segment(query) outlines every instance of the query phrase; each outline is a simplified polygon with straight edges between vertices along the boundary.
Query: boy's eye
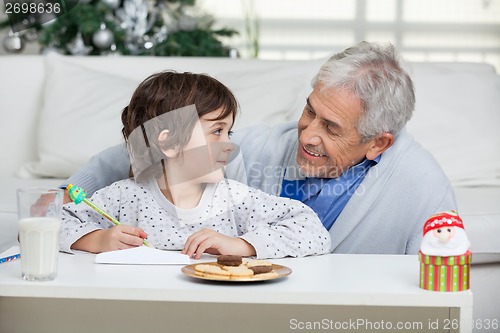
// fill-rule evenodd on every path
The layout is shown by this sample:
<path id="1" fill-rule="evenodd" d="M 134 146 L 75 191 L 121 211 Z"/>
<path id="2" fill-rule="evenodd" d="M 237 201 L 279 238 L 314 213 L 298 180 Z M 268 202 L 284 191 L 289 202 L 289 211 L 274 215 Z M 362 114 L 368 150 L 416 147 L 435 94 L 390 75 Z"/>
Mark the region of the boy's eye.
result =
<path id="1" fill-rule="evenodd" d="M 220 136 L 224 130 L 223 128 L 218 128 L 220 129 L 216 129 L 212 131 L 212 135 L 213 134 L 217 136 Z M 227 133 L 229 138 L 233 135 L 233 131 L 229 130 Z"/>

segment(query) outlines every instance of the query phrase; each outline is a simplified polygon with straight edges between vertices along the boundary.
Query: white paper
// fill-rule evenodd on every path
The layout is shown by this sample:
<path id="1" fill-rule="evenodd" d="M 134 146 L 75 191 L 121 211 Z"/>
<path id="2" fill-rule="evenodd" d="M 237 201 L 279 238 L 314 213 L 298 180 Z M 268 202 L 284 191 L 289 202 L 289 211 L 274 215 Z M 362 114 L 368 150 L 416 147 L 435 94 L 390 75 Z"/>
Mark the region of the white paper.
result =
<path id="1" fill-rule="evenodd" d="M 188 256 L 177 252 L 165 251 L 143 246 L 134 248 L 116 251 L 104 252 L 96 255 L 95 263 L 106 264 L 137 265 L 185 265 L 190 263 L 190 260 Z"/>
<path id="2" fill-rule="evenodd" d="M 1 253 L 0 254 L 0 258 L 8 257 L 21 253 L 21 248 L 18 246 L 20 245 L 15 245 L 13 246 L 7 250 Z"/>
<path id="3" fill-rule="evenodd" d="M 12 256 L 16 255 L 20 253 L 20 246 L 18 245 L 14 246 L 13 246 L 5 251 L 1 253 L 0 254 L 0 259 L 1 259 Z"/>

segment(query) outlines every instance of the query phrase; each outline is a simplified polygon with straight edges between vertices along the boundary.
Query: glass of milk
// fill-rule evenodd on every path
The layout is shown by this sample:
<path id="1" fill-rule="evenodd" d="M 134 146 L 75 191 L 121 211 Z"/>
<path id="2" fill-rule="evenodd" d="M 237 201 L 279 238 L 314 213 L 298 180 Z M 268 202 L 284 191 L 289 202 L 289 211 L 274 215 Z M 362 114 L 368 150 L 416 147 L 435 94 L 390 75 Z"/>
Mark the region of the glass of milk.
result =
<path id="1" fill-rule="evenodd" d="M 64 193 L 62 189 L 40 188 L 24 188 L 17 190 L 18 217 L 19 219 L 19 237 L 21 253 L 22 278 L 29 281 L 47 281 L 55 279 L 57 272 L 59 241 L 59 236 Z"/>

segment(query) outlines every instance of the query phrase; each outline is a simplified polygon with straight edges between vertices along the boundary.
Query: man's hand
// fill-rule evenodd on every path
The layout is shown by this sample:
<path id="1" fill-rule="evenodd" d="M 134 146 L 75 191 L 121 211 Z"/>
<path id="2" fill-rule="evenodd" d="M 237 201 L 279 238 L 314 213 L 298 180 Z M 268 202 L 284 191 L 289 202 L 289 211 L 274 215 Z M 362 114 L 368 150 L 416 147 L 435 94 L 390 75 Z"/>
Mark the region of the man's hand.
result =
<path id="1" fill-rule="evenodd" d="M 254 247 L 244 240 L 240 238 L 227 236 L 210 229 L 203 229 L 189 236 L 181 253 L 186 254 L 191 258 L 200 259 L 203 253 L 229 255 L 251 256 L 256 254 Z"/>
<path id="2" fill-rule="evenodd" d="M 72 245 L 72 249 L 81 250 L 94 253 L 98 253 L 131 248 L 141 246 L 144 240 L 147 236 L 143 229 L 126 225 L 119 225 L 108 229 L 96 230 L 82 237 Z"/>

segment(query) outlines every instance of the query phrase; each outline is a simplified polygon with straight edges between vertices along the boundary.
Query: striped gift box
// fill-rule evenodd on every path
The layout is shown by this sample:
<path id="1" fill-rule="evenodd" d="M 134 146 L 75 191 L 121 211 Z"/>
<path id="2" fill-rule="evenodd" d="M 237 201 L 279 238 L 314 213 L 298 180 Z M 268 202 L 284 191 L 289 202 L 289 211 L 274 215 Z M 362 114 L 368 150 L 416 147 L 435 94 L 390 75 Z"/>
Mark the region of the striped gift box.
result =
<path id="1" fill-rule="evenodd" d="M 426 255 L 419 251 L 420 273 L 420 288 L 433 291 L 459 291 L 468 290 L 470 285 L 470 264 L 472 260 L 472 253 L 469 251 L 464 254 L 459 256 L 448 256 L 450 257 L 432 256 Z"/>

